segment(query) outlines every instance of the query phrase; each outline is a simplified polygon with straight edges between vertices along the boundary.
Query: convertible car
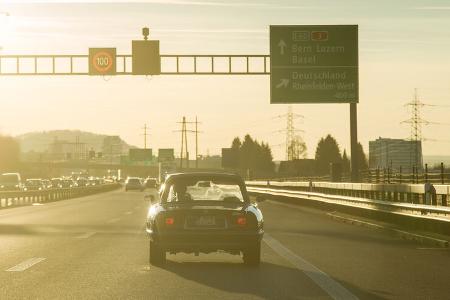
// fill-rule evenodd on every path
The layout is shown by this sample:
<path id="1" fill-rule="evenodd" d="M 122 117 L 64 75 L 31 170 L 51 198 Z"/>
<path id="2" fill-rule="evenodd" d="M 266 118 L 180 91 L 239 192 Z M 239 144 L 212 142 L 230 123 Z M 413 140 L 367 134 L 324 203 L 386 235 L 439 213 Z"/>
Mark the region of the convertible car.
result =
<path id="1" fill-rule="evenodd" d="M 263 226 L 263 216 L 256 203 L 251 203 L 243 180 L 238 175 L 225 173 L 179 173 L 168 175 L 160 191 L 161 201 L 150 206 L 147 217 L 146 230 L 149 237 L 149 262 L 153 265 L 163 265 L 166 260 L 166 253 L 188 253 L 197 255 L 201 253 L 212 253 L 220 250 L 231 254 L 242 255 L 245 264 L 255 266 L 259 265 L 261 253 L 261 241 L 264 233 Z"/>

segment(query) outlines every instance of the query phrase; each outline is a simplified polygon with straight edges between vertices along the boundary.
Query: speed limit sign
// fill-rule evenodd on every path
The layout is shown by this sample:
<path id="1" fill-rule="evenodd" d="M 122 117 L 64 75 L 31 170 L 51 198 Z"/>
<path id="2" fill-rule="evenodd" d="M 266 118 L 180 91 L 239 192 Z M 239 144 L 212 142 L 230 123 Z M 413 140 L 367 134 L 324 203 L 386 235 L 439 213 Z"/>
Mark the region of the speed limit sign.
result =
<path id="1" fill-rule="evenodd" d="M 116 48 L 89 48 L 89 75 L 116 75 Z"/>

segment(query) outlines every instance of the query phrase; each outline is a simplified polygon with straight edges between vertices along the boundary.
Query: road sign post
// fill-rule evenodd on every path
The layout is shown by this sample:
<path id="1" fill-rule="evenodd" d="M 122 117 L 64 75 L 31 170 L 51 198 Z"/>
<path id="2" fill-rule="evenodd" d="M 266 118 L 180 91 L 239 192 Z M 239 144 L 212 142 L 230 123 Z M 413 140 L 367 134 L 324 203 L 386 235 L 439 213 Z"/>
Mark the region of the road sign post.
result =
<path id="1" fill-rule="evenodd" d="M 358 25 L 306 25 L 288 26 L 270 26 L 270 103 L 350 103 L 350 129 L 351 151 L 351 182 L 359 182 L 357 126 L 357 105 L 359 98 L 358 53 Z"/>
<path id="2" fill-rule="evenodd" d="M 299 25 L 297 26 L 270 26 L 270 79 L 271 103 L 358 103 L 358 25 Z"/>

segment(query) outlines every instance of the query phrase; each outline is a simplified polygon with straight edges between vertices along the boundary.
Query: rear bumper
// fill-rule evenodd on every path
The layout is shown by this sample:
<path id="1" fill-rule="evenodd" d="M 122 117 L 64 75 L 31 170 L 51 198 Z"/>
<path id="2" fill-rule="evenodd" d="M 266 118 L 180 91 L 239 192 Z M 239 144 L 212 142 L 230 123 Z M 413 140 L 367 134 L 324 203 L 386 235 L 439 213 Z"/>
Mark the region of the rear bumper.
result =
<path id="1" fill-rule="evenodd" d="M 155 233 L 149 230 L 147 232 L 149 238 L 167 251 L 182 252 L 213 252 L 218 250 L 231 251 L 240 251 L 261 242 L 264 232 L 262 229 L 257 232 L 193 232 L 160 233 Z"/>
<path id="2" fill-rule="evenodd" d="M 140 186 L 125 186 L 125 189 L 130 190 L 141 190 L 144 188 Z"/>

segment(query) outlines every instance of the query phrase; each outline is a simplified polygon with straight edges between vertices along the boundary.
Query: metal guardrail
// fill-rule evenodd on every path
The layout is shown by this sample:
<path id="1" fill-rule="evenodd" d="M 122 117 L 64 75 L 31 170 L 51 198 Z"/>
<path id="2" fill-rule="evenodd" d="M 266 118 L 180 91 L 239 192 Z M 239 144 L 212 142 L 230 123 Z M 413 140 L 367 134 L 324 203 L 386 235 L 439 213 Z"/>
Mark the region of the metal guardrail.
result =
<path id="1" fill-rule="evenodd" d="M 100 193 L 114 190 L 122 186 L 119 184 L 106 184 L 104 185 L 59 189 L 54 189 L 39 191 L 24 191 L 0 192 L 0 209 L 5 208 L 28 205 L 35 203 L 42 203 L 62 200 L 79 197 Z"/>
<path id="2" fill-rule="evenodd" d="M 394 214 L 442 221 L 450 223 L 450 207 L 438 207 L 429 205 L 402 203 L 398 203 L 380 200 L 376 200 L 340 195 L 335 195 L 313 192 L 308 192 L 293 190 L 275 188 L 261 187 L 255 187 L 254 185 L 248 187 L 248 191 L 253 194 L 257 194 L 268 195 L 278 197 L 282 197 L 312 201 L 344 206 L 361 209 L 374 210 Z"/>
<path id="3" fill-rule="evenodd" d="M 439 206 L 448 207 L 450 196 L 450 185 L 432 185 L 435 189 L 435 193 L 427 193 L 424 184 L 380 184 L 358 183 L 342 183 L 320 182 L 285 182 L 263 181 L 248 181 L 247 186 L 266 187 L 277 189 L 283 189 L 332 195 L 361 198 L 365 199 L 401 203 L 405 203 L 421 205 Z"/>

